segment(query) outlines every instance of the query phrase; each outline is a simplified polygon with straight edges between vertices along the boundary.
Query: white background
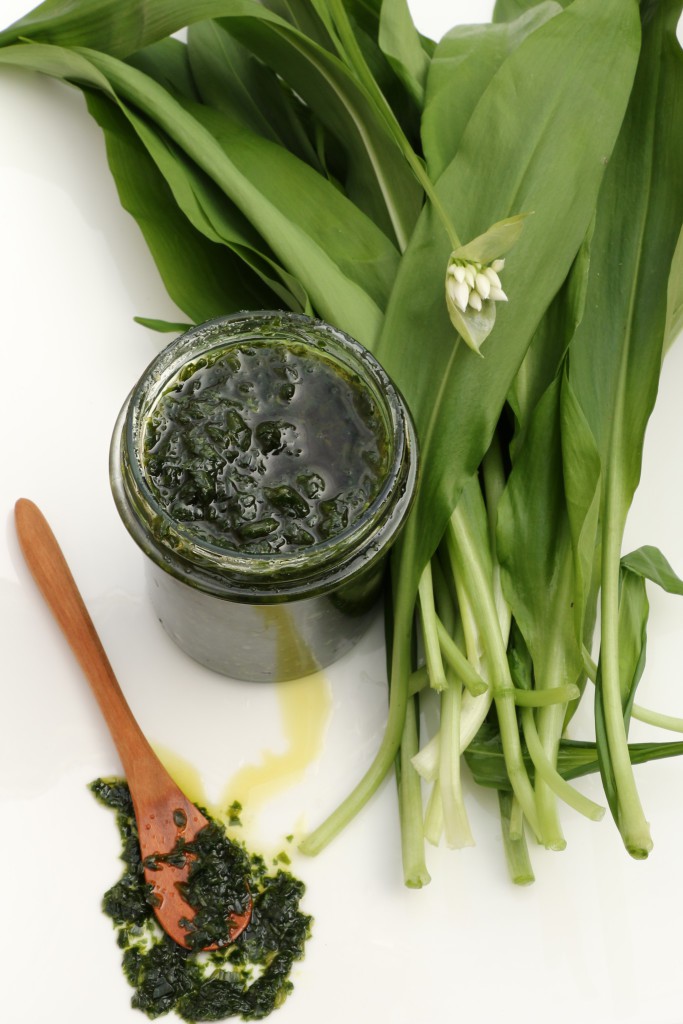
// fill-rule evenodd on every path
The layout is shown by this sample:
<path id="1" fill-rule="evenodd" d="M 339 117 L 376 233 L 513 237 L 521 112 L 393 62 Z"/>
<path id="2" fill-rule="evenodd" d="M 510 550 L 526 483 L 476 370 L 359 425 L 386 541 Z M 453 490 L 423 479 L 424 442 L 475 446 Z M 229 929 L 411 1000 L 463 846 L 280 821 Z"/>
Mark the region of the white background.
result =
<path id="1" fill-rule="evenodd" d="M 11 506 L 22 494 L 39 502 L 54 526 L 135 713 L 149 737 L 196 765 L 212 797 L 237 770 L 285 744 L 275 688 L 228 682 L 196 666 L 176 650 L 153 619 L 143 589 L 142 559 L 117 517 L 109 492 L 107 454 L 111 429 L 125 395 L 164 339 L 132 323 L 135 314 L 177 319 L 135 224 L 121 208 L 107 168 L 102 138 L 77 91 L 35 75 L 0 68 L 0 285 L 2 297 L 2 399 L 0 403 L 0 502 L 6 535 L 0 547 L 1 696 L 0 793 L 4 823 L 0 862 L 3 887 L 0 950 L 3 965 L 2 1018 L 15 1024 L 115 1024 L 144 1019 L 131 1009 L 110 924 L 99 912 L 100 895 L 118 876 L 117 847 L 112 822 L 85 790 L 89 779 L 118 770 L 118 759 L 83 678 L 28 575 L 14 537 Z M 450 1019 L 565 1024 L 683 1024 L 680 952 L 683 761 L 639 768 L 639 784 L 656 847 L 645 863 L 630 861 L 609 818 L 594 825 L 569 812 L 563 817 L 569 846 L 563 854 L 532 850 L 537 884 L 518 890 L 507 881 L 494 798 L 468 784 L 468 802 L 478 846 L 463 852 L 428 850 L 432 885 L 416 893 L 403 888 L 394 781 L 389 779 L 359 818 L 316 860 L 296 859 L 294 868 L 308 884 L 307 908 L 317 920 L 306 958 L 296 969 L 294 994 L 276 1018 L 281 1024 L 387 1020 L 395 1024 Z M 321 752 L 304 778 L 252 814 L 247 831 L 254 844 L 276 850 L 285 834 L 316 824 L 362 774 L 381 738 L 386 702 L 382 633 L 379 621 L 354 654 L 326 673 L 330 703 Z M 683 425 L 683 351 L 679 345 L 665 363 L 660 399 L 648 435 L 643 480 L 628 527 L 627 547 L 656 542 L 682 571 Z M 682 716 L 683 603 L 653 591 L 648 665 L 640 693 L 641 703 Z M 420 30 L 436 38 L 454 23 L 489 18 L 492 2 L 412 2 Z M 29 9 L 24 0 L 3 0 L 1 19 L 7 25 Z M 583 790 L 600 800 L 598 782 L 582 780 Z M 660 735 L 635 725 L 634 738 Z"/>

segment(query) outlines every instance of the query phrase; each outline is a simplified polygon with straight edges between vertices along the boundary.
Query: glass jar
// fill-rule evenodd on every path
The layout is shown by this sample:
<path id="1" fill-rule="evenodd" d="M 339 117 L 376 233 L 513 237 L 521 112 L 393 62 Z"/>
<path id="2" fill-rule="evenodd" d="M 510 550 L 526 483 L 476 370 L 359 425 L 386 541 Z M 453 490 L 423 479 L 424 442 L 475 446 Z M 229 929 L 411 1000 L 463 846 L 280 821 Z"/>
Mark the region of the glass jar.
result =
<path id="1" fill-rule="evenodd" d="M 109 461 L 113 496 L 124 524 L 145 554 L 149 595 L 160 622 L 179 646 L 195 660 L 234 679 L 276 681 L 299 677 L 325 667 L 351 649 L 369 625 L 380 592 L 386 555 L 405 519 L 415 493 L 418 443 L 404 400 L 374 357 L 356 341 L 325 323 L 297 314 L 263 311 L 231 315 L 196 326 L 167 346 L 151 363 L 125 402 L 114 431 Z M 182 504 L 153 474 L 164 472 L 163 481 L 188 478 L 185 468 L 159 466 L 159 444 L 174 456 L 179 448 L 209 453 L 205 464 L 213 475 L 210 484 L 192 459 L 189 465 L 211 499 L 203 508 Z M 214 401 L 207 408 L 233 431 L 234 449 L 219 446 L 220 432 L 207 434 L 200 407 L 176 406 L 177 395 Z M 376 445 L 361 445 L 346 423 L 357 420 L 361 409 L 360 431 L 374 430 Z M 337 470 L 346 475 L 343 503 L 327 484 Z M 179 421 L 188 421 L 188 437 L 167 434 L 177 407 Z M 267 378 L 269 398 L 283 414 L 277 420 L 258 396 Z M 268 501 L 279 502 L 275 515 L 263 514 L 264 490 Z M 362 481 L 348 479 L 353 464 L 362 467 Z M 330 398 L 323 401 L 312 389 L 316 380 Z M 231 390 L 215 400 L 217 383 Z M 315 464 L 307 464 L 316 440 Z"/>

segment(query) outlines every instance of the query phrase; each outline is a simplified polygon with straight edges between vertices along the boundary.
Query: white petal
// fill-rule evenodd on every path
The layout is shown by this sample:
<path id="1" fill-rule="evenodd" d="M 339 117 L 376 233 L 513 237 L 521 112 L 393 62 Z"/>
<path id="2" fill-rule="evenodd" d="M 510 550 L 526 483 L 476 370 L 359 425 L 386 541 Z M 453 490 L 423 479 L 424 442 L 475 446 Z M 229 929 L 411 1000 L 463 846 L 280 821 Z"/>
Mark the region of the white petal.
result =
<path id="1" fill-rule="evenodd" d="M 466 283 L 455 281 L 452 277 L 448 277 L 446 286 L 451 300 L 463 313 L 467 308 L 470 291 Z"/>
<path id="2" fill-rule="evenodd" d="M 452 266 L 453 275 L 458 282 L 461 283 L 465 281 L 465 268 L 459 265 L 457 266 Z"/>
<path id="3" fill-rule="evenodd" d="M 505 265 L 505 259 L 497 259 L 493 260 L 490 266 L 493 271 L 497 273 L 503 269 Z"/>
<path id="4" fill-rule="evenodd" d="M 501 283 L 497 273 L 490 267 L 484 269 L 484 273 L 492 285 L 496 288 L 501 289 Z"/>
<path id="5" fill-rule="evenodd" d="M 490 291 L 489 298 L 495 301 L 500 301 L 507 302 L 508 298 L 506 294 L 502 289 L 498 288 L 492 287 Z"/>
<path id="6" fill-rule="evenodd" d="M 491 283 L 486 275 L 482 273 L 477 274 L 475 282 L 477 291 L 483 300 L 488 299 L 491 287 Z"/>
<path id="7" fill-rule="evenodd" d="M 465 269 L 465 279 L 470 288 L 474 288 L 476 283 L 475 274 L 472 268 L 468 266 Z"/>
<path id="8" fill-rule="evenodd" d="M 482 307 L 482 299 L 480 295 L 477 291 L 472 291 L 469 297 L 469 306 L 477 311 L 481 311 Z"/>

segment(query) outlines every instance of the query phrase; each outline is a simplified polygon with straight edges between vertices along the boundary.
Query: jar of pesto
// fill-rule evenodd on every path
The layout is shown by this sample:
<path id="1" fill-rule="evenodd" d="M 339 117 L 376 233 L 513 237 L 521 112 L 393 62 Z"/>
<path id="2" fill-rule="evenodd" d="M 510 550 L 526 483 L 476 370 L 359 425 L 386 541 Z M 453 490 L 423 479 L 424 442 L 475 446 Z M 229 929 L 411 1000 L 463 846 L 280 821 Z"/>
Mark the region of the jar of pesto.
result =
<path id="1" fill-rule="evenodd" d="M 110 475 L 114 498 L 124 524 L 145 554 L 150 598 L 160 622 L 179 646 L 198 662 L 236 679 L 276 681 L 302 676 L 332 663 L 355 644 L 370 622 L 381 587 L 385 557 L 407 515 L 414 494 L 417 471 L 416 436 L 405 402 L 375 358 L 356 341 L 325 323 L 299 315 L 279 312 L 247 312 L 213 320 L 190 329 L 156 356 L 127 399 L 115 427 L 110 456 Z"/>

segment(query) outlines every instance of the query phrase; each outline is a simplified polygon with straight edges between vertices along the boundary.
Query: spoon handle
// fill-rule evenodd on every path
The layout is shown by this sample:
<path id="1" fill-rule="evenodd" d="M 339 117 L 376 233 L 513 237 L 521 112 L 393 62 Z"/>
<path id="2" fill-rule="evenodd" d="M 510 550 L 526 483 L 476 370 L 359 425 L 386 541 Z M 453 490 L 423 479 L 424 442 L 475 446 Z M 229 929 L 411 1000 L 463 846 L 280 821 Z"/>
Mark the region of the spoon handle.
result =
<path id="1" fill-rule="evenodd" d="M 15 521 L 20 547 L 33 577 L 66 637 L 96 697 L 120 756 L 125 773 L 131 783 L 142 774 L 147 776 L 165 772 L 137 723 L 119 685 L 96 630 L 56 538 L 41 511 L 31 500 L 21 498 L 15 504 Z"/>

